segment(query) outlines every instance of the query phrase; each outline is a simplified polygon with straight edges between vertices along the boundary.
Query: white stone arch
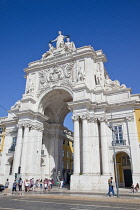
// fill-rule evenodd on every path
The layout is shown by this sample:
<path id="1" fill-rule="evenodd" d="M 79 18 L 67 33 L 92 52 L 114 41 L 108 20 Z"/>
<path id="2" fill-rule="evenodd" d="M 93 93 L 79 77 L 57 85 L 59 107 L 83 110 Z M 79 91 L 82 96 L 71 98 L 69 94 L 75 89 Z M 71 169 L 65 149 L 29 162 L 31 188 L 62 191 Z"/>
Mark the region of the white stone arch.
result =
<path id="1" fill-rule="evenodd" d="M 116 155 L 123 152 L 124 153 L 126 153 L 130 158 L 130 151 L 128 150 L 118 150 L 115 152 L 115 156 Z M 114 160 L 114 153 L 112 156 L 112 160 Z"/>
<path id="2" fill-rule="evenodd" d="M 69 110 L 67 103 L 73 100 L 73 93 L 71 89 L 65 86 L 59 86 L 57 87 L 51 88 L 43 92 L 42 94 L 39 98 L 37 106 L 38 111 L 42 112 L 42 114 L 47 115 L 50 123 L 54 122 L 58 123 L 63 124 L 64 119 L 67 114 L 68 114 Z M 55 107 L 55 105 L 57 106 L 58 104 L 58 107 Z M 60 113 L 62 114 L 59 114 Z"/>
<path id="3" fill-rule="evenodd" d="M 39 107 L 42 100 L 48 93 L 54 90 L 60 89 L 63 90 L 67 91 L 71 96 L 73 99 L 73 91 L 71 90 L 72 89 L 66 86 L 54 86 L 56 87 L 52 87 L 44 91 L 40 96 L 37 101 L 37 110 L 39 110 Z"/>
<path id="4" fill-rule="evenodd" d="M 116 155 L 115 159 L 116 157 L 117 171 L 119 187 L 130 187 L 132 184 L 132 167 L 131 156 L 129 150 L 121 150 L 117 151 L 115 155 Z M 114 155 L 111 157 L 114 158 Z"/>

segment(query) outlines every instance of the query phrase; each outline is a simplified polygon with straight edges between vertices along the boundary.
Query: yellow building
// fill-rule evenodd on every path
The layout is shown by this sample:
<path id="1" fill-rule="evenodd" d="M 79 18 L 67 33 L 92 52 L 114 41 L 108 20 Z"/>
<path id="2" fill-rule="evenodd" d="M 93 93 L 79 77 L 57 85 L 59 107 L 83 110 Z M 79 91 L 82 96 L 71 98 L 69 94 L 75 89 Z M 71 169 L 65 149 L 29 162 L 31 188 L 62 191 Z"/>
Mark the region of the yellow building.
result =
<path id="1" fill-rule="evenodd" d="M 68 130 L 64 130 L 63 148 L 62 153 L 62 175 L 64 179 L 67 183 L 69 183 L 71 174 L 73 173 L 73 132 L 72 132 Z"/>
<path id="2" fill-rule="evenodd" d="M 138 140 L 140 143 L 140 109 L 135 109 L 135 114 L 136 124 L 137 128 Z"/>
<path id="3" fill-rule="evenodd" d="M 5 137 L 5 127 L 0 127 L 0 154 L 3 150 L 4 143 Z"/>

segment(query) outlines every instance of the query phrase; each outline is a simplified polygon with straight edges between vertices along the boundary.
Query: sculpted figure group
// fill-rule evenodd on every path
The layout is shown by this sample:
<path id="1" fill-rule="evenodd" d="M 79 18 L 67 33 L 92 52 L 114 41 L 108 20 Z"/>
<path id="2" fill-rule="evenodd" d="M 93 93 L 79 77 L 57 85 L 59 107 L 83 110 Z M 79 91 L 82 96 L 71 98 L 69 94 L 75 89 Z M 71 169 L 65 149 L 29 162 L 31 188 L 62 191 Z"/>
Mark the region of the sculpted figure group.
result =
<path id="1" fill-rule="evenodd" d="M 49 56 L 53 54 L 54 51 L 57 51 L 55 52 L 63 50 L 68 51 L 72 51 L 76 49 L 75 46 L 74 42 L 70 42 L 70 40 L 69 35 L 64 36 L 61 31 L 58 31 L 58 35 L 59 34 L 57 38 L 49 42 L 49 50 L 45 53 L 42 55 L 43 60 L 44 58 Z M 54 42 L 56 42 L 56 48 L 51 44 Z M 67 42 L 64 42 L 64 40 L 66 37 Z"/>

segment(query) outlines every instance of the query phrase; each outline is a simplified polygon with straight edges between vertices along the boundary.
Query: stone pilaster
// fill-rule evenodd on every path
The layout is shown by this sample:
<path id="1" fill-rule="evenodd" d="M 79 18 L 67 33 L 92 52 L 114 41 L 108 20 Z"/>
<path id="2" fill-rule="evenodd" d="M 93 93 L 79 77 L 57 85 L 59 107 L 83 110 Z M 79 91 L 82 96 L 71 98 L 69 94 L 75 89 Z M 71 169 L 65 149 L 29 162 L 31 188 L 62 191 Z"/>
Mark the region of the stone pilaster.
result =
<path id="1" fill-rule="evenodd" d="M 75 175 L 79 175 L 80 171 L 80 138 L 79 123 L 79 116 L 74 116 L 72 117 L 74 124 L 74 173 Z"/>
<path id="2" fill-rule="evenodd" d="M 29 138 L 29 129 L 30 125 L 29 124 L 25 124 L 24 126 L 24 130 L 23 145 L 22 149 L 21 162 L 21 174 L 24 175 L 26 174 L 26 169 L 27 161 L 29 161 L 29 155 L 27 151 L 28 147 L 28 143 L 29 139 L 28 136 Z"/>
<path id="3" fill-rule="evenodd" d="M 83 115 L 81 116 L 82 122 L 82 131 L 83 147 L 83 174 L 89 174 L 90 172 L 89 161 L 90 163 L 89 148 L 90 140 L 89 136 L 88 121 L 88 117 L 87 115 Z"/>
<path id="4" fill-rule="evenodd" d="M 108 145 L 107 130 L 107 126 L 106 124 L 107 120 L 105 116 L 99 118 L 101 129 L 101 145 L 102 161 L 102 171 L 103 175 L 110 175 L 109 162 L 109 152 Z"/>
<path id="5" fill-rule="evenodd" d="M 89 162 L 90 168 L 90 173 L 94 174 L 95 175 L 99 175 L 100 173 L 100 163 L 99 146 L 99 135 L 97 122 L 97 118 L 96 118 L 93 116 L 94 117 L 90 117 L 89 121 L 90 131 L 90 145 L 91 143 L 90 148 L 90 164 Z"/>
<path id="6" fill-rule="evenodd" d="M 21 166 L 21 157 L 23 142 L 22 143 L 23 139 L 23 126 L 21 125 L 19 125 L 18 128 L 17 140 L 16 145 L 14 156 L 13 169 L 13 173 L 15 173 L 13 174 L 18 173 L 18 167 Z"/>

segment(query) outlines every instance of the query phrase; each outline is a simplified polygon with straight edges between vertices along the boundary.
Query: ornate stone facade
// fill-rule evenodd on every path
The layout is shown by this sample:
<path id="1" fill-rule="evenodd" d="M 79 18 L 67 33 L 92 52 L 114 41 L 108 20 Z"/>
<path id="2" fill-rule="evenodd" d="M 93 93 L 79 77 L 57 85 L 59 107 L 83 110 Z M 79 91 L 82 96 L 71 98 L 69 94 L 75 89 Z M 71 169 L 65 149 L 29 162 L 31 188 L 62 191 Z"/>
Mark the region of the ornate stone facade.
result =
<path id="1" fill-rule="evenodd" d="M 121 84 L 118 80 L 112 81 L 109 76 L 104 66 L 106 61 L 106 57 L 101 50 L 96 51 L 90 46 L 85 46 L 80 48 L 76 48 L 74 42 L 70 42 L 69 35 L 64 36 L 59 30 L 59 34 L 57 38 L 49 42 L 49 50 L 43 54 L 41 59 L 33 62 L 24 70 L 26 74 L 26 84 L 25 93 L 20 101 L 16 102 L 11 108 L 7 117 L 0 120 L 0 126 L 6 127 L 6 131 L 5 142 L 0 160 L 1 163 L 0 168 L 0 183 L 3 183 L 9 177 L 11 183 L 18 172 L 18 168 L 21 167 L 21 175 L 23 179 L 28 178 L 43 178 L 47 177 L 55 180 L 59 170 L 62 174 L 63 169 L 62 162 L 62 152 L 65 127 L 63 125 L 64 120 L 70 109 L 73 113 L 74 135 L 74 157 L 73 174 L 71 178 L 70 188 L 74 190 L 84 190 L 103 189 L 107 188 L 107 179 L 111 176 L 115 177 L 114 164 L 114 157 L 116 157 L 117 165 L 117 169 L 119 173 L 119 185 L 124 187 L 130 185 L 127 177 L 132 178 L 134 183 L 140 183 L 140 168 L 139 164 L 140 160 L 140 150 L 134 113 L 134 109 L 140 109 L 140 94 L 130 95 L 131 89 Z M 43 156 L 41 152 L 43 149 Z"/>

